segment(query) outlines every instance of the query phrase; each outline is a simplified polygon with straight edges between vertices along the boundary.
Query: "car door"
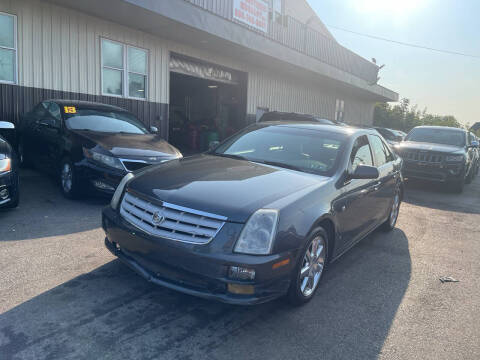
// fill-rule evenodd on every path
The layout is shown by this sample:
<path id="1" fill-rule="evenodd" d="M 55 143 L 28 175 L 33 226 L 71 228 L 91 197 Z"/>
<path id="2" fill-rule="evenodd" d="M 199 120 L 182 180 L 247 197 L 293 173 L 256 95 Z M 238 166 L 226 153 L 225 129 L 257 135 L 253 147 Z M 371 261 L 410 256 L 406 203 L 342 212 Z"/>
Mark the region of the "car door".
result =
<path id="1" fill-rule="evenodd" d="M 379 180 L 363 179 L 347 179 L 341 188 L 341 195 L 333 202 L 333 207 L 336 214 L 336 218 L 341 237 L 338 251 L 341 252 L 351 246 L 375 227 L 375 213 L 372 208 L 374 205 L 373 193 L 375 184 Z M 373 156 L 368 139 L 367 135 L 362 135 L 355 140 L 350 155 L 348 172 L 352 173 L 358 165 L 363 165 L 374 166 Z"/>
<path id="2" fill-rule="evenodd" d="M 377 167 L 380 175 L 372 190 L 373 204 L 373 209 L 375 213 L 376 224 L 378 225 L 384 222 L 389 215 L 396 188 L 396 180 L 399 175 L 399 170 L 394 166 L 395 157 L 386 144 L 378 135 L 369 135 L 369 139 L 373 154 L 375 166 Z"/>
<path id="3" fill-rule="evenodd" d="M 39 165 L 39 162 L 41 158 L 42 148 L 42 144 L 39 138 L 40 124 L 40 120 L 46 116 L 46 106 L 45 101 L 37 105 L 31 112 L 25 115 L 22 127 L 21 142 L 25 156 L 31 160 L 35 166 Z"/>
<path id="4" fill-rule="evenodd" d="M 38 146 L 38 159 L 39 165 L 51 171 L 57 169 L 54 160 L 58 151 L 58 145 L 61 134 L 61 114 L 52 113 L 52 108 L 58 107 L 57 104 L 50 102 L 44 102 L 43 104 L 46 110 L 42 116 L 37 121 L 36 134 Z"/>

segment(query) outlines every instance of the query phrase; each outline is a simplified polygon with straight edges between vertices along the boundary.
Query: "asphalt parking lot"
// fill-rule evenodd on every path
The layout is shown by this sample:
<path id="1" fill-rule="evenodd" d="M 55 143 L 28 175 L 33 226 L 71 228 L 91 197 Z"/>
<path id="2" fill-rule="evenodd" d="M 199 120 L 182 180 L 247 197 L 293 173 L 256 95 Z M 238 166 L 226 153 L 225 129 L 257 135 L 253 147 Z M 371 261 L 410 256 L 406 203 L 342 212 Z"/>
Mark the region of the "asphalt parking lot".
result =
<path id="1" fill-rule="evenodd" d="M 62 198 L 58 189 L 50 179 L 32 171 L 24 171 L 21 177 L 22 199 L 19 209 L 0 213 L 0 359 L 328 359 L 480 359 L 480 176 L 459 195 L 448 193 L 441 187 L 418 183 L 409 184 L 396 229 L 390 234 L 377 232 L 368 237 L 328 269 L 321 288 L 311 303 L 301 308 L 291 308 L 282 300 L 255 307 L 236 307 L 194 298 L 149 284 L 120 263 L 103 246 L 103 232 L 100 227 L 100 212 L 107 200 L 89 198 L 74 202 Z M 442 284 L 438 279 L 443 276 L 452 276 L 461 282 Z"/>

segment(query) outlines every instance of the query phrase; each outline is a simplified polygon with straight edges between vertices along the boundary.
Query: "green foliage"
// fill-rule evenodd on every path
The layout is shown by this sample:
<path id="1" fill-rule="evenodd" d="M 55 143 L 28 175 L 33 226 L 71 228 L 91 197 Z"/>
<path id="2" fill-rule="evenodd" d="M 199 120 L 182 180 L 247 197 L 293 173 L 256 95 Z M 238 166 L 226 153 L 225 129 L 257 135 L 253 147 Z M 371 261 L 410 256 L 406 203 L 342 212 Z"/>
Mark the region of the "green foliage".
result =
<path id="1" fill-rule="evenodd" d="M 378 103 L 375 108 L 374 115 L 374 126 L 383 127 L 409 132 L 414 127 L 423 125 L 444 126 L 461 128 L 462 126 L 454 116 L 444 116 L 428 114 L 426 109 L 420 111 L 416 105 L 412 106 L 409 99 L 403 98 L 400 103 L 393 106 L 387 103 Z"/>

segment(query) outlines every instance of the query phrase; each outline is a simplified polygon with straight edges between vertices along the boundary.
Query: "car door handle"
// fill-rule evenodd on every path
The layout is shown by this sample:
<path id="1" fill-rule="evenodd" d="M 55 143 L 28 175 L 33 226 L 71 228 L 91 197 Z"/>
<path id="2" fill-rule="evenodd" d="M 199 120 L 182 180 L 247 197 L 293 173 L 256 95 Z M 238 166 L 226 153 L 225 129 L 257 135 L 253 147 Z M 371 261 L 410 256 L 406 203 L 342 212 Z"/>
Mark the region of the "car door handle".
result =
<path id="1" fill-rule="evenodd" d="M 382 183 L 380 182 L 378 182 L 376 183 L 370 187 L 369 188 L 369 192 L 375 192 L 380 190 Z"/>

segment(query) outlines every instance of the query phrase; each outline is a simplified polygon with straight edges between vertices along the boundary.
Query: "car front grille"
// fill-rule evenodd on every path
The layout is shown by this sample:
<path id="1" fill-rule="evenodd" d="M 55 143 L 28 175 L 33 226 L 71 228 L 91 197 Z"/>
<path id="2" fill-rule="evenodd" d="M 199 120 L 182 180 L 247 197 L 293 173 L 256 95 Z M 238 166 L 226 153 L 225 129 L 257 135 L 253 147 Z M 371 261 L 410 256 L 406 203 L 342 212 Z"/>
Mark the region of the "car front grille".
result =
<path id="1" fill-rule="evenodd" d="M 164 202 L 161 206 L 152 203 L 139 198 L 127 192 L 122 201 L 120 212 L 123 218 L 141 230 L 149 234 L 160 237 L 177 241 L 195 244 L 207 244 L 213 239 L 223 226 L 227 218 L 217 215 L 182 207 Z"/>
<path id="2" fill-rule="evenodd" d="M 401 156 L 404 160 L 421 162 L 434 163 L 439 163 L 443 162 L 445 156 L 438 154 L 420 151 L 404 151 L 406 152 L 402 152 Z"/>

